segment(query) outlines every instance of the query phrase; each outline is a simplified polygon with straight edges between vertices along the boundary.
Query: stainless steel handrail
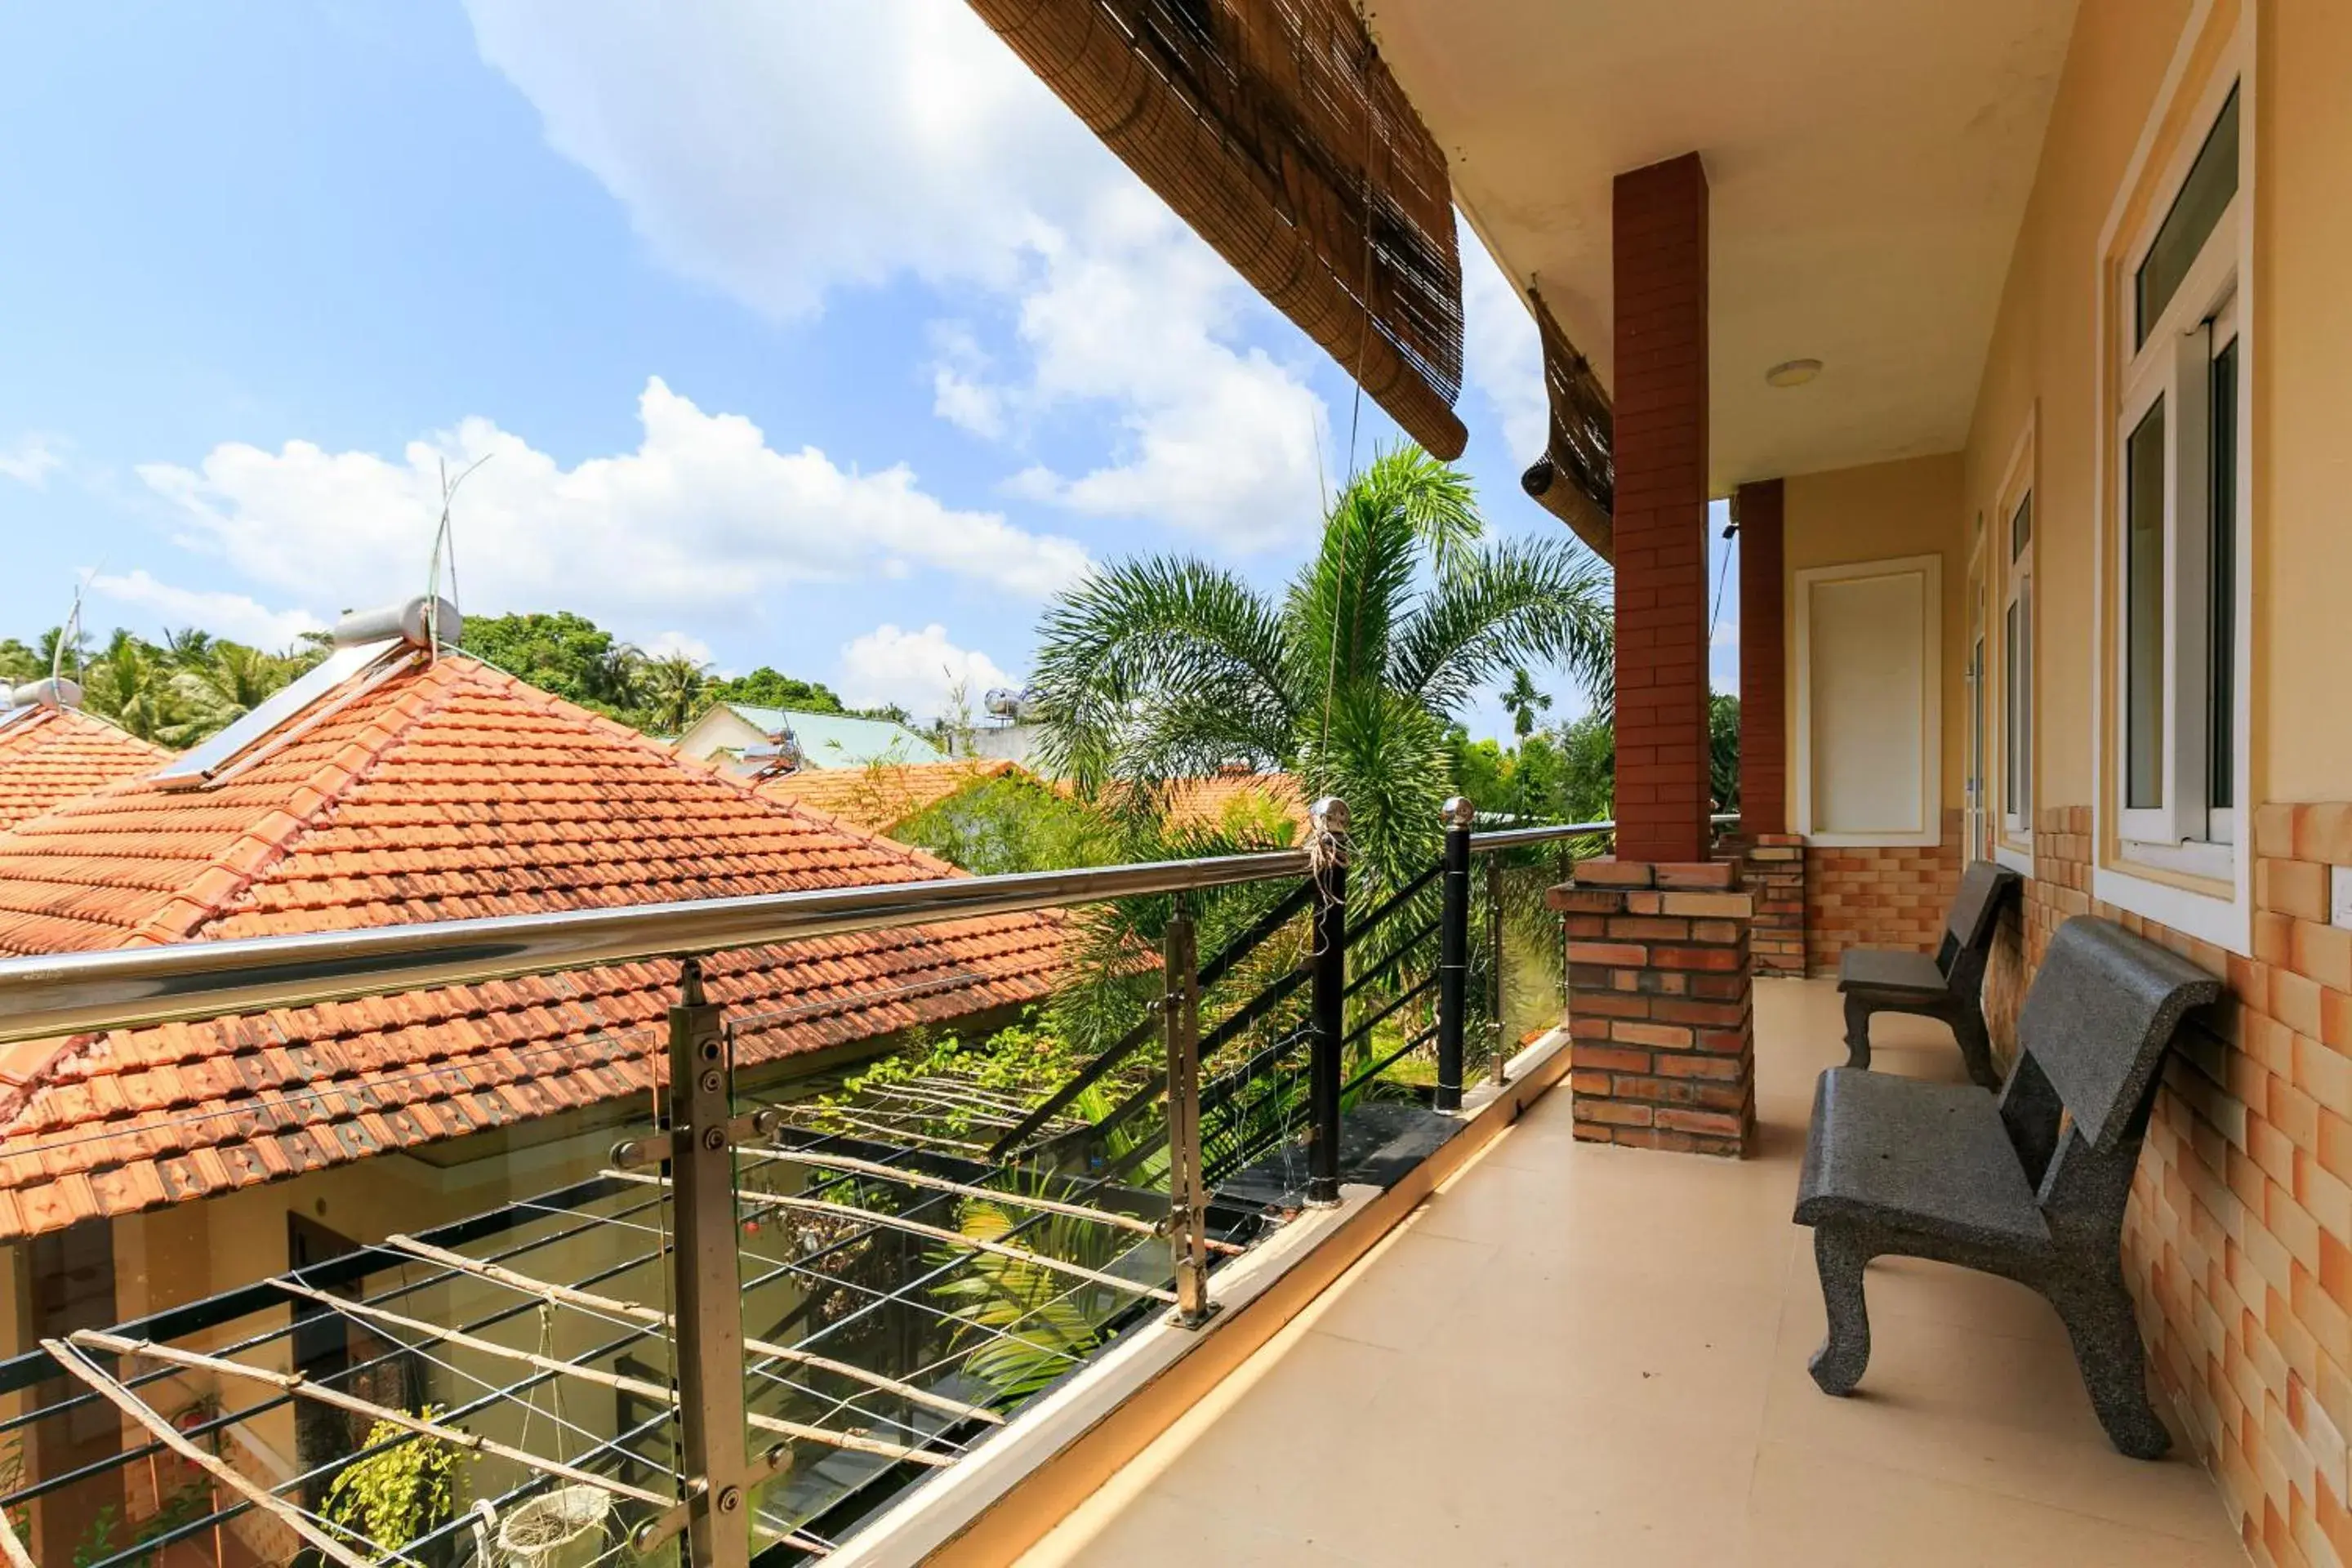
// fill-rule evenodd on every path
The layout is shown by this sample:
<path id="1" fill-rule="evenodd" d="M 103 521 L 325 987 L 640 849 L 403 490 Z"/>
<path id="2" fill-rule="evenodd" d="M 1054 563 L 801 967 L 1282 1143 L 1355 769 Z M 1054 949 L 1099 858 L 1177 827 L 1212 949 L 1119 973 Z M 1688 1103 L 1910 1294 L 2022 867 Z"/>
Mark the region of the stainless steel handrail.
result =
<path id="1" fill-rule="evenodd" d="M 1527 847 L 1602 832 L 1613 832 L 1616 825 L 1612 819 L 1593 822 L 1497 829 L 1472 833 L 1470 841 L 1473 853 Z M 1711 815 L 1710 824 L 1718 827 L 1740 820 L 1738 812 Z"/>
<path id="2" fill-rule="evenodd" d="M 1217 858 L 982 877 L 404 925 L 299 936 L 257 938 L 0 960 L 0 1043 L 111 1028 L 141 1026 L 615 963 L 703 954 L 791 941 L 1306 875 L 1308 861 L 1303 849 Z"/>
<path id="3" fill-rule="evenodd" d="M 1292 849 L 1234 856 L 610 908 L 0 960 L 0 1044 L 111 1028 L 142 1026 L 631 962 L 701 955 L 751 946 L 1306 875 L 1306 851 Z M 1517 847 L 1613 829 L 1612 821 L 1493 830 L 1472 836 L 1475 852 Z"/>

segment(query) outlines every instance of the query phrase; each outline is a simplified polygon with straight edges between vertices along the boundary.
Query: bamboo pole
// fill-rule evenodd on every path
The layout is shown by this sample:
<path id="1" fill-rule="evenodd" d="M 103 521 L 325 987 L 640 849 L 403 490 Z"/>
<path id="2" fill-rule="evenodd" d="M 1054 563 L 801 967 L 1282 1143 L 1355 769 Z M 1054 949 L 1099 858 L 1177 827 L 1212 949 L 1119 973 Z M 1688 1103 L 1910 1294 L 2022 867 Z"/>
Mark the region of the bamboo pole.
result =
<path id="1" fill-rule="evenodd" d="M 299 1373 L 283 1373 L 222 1358 L 92 1331 L 77 1331 L 68 1336 L 72 1343 L 128 1356 L 135 1355 L 193 1370 L 241 1378 L 395 1426 L 415 1434 L 445 1441 L 471 1452 L 488 1453 L 543 1473 L 663 1509 L 674 1506 L 677 1499 L 583 1470 L 560 1460 L 548 1459 L 499 1441 L 390 1407 L 324 1385 Z"/>
<path id="2" fill-rule="evenodd" d="M 404 1234 L 387 1236 L 384 1245 L 407 1251 L 424 1259 L 553 1302 L 621 1317 L 674 1331 L 675 1317 L 648 1306 L 543 1281 L 422 1242 Z M 1003 1426 L 1004 1418 L 994 1411 L 949 1398 L 855 1365 L 793 1347 L 747 1337 L 743 1343 L 749 1352 L 828 1372 L 954 1415 Z"/>
<path id="3" fill-rule="evenodd" d="M 1172 1304 L 1176 1299 L 1172 1291 L 1057 1259 L 1020 1247 L 980 1238 L 899 1216 L 823 1201 L 743 1190 L 738 1193 L 739 1201 L 857 1221 L 901 1230 L 954 1246 L 988 1253 L 1113 1289 Z M 645 1184 L 667 1186 L 664 1178 L 609 1170 L 600 1173 L 608 1178 Z"/>
<path id="4" fill-rule="evenodd" d="M 5 1561 L 8 1568 L 38 1568 L 19 1539 L 4 1513 L 0 1512 L 0 1561 Z"/>
<path id="5" fill-rule="evenodd" d="M 301 1511 L 189 1441 L 175 1427 L 64 1342 L 44 1338 L 40 1345 L 62 1369 L 75 1376 L 142 1426 L 166 1447 L 228 1486 L 253 1505 L 272 1515 L 329 1559 L 345 1568 L 372 1568 L 371 1564 L 311 1523 Z"/>
<path id="6" fill-rule="evenodd" d="M 810 1152 L 742 1147 L 738 1152 L 766 1161 L 806 1164 L 862 1173 L 917 1186 L 1097 1222 L 1139 1235 L 1158 1238 L 1162 1227 L 1136 1216 L 1060 1201 L 962 1184 L 924 1173 L 856 1158 Z M 1211 1241 L 1211 1249 L 1238 1256 L 1244 1249 L 1231 1243 Z"/>
<path id="7" fill-rule="evenodd" d="M 488 1342 L 457 1329 L 426 1322 L 378 1307 L 337 1297 L 279 1277 L 272 1282 L 281 1289 L 351 1315 L 399 1327 L 487 1355 L 522 1363 L 556 1375 L 571 1376 L 675 1408 L 675 1393 L 666 1386 Z M 766 1432 L 847 1450 L 940 1468 L 953 1462 L 950 1458 L 927 1451 L 753 1413 L 746 1415 L 747 1425 Z"/>

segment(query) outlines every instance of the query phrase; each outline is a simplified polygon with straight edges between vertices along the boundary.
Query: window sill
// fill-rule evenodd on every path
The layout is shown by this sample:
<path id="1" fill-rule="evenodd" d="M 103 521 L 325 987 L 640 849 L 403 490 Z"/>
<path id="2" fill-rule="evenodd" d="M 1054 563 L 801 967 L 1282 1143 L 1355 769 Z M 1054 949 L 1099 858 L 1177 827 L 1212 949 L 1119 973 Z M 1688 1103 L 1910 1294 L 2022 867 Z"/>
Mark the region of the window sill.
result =
<path id="1" fill-rule="evenodd" d="M 1995 863 L 2030 879 L 2036 876 L 2035 856 L 2032 850 L 2018 848 L 2008 843 L 1996 840 L 1992 847 L 1992 857 Z"/>
<path id="2" fill-rule="evenodd" d="M 2231 844 L 2201 842 L 2156 843 L 2126 838 L 2118 847 L 2124 868 L 2143 868 L 2167 877 L 2184 877 L 2212 884 L 2209 896 L 2228 899 L 2233 895 L 2235 878 L 2235 847 Z"/>
<path id="3" fill-rule="evenodd" d="M 2211 942 L 2239 955 L 2252 956 L 2251 887 L 2242 880 L 2214 880 L 2148 865 L 2126 867 L 2094 866 L 2091 892 L 2094 899 L 2156 922 L 2190 938 Z M 2148 847 L 2126 844 L 2126 848 L 2136 852 Z"/>

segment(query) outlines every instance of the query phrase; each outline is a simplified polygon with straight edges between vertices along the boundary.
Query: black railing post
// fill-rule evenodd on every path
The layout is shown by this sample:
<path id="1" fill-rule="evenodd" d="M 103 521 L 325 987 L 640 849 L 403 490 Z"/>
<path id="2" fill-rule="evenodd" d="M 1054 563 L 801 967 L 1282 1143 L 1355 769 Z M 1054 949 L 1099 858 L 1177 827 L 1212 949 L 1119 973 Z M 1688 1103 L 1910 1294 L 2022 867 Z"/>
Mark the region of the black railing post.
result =
<path id="1" fill-rule="evenodd" d="M 728 1134 L 732 1089 L 719 1006 L 707 1002 L 698 959 L 683 962 L 678 1003 L 669 1010 L 669 1080 L 667 1096 L 675 1232 L 676 1367 L 688 1506 L 688 1563 L 691 1568 L 746 1568 L 750 1554 L 750 1508 L 744 1413 L 744 1358 L 733 1164 Z"/>
<path id="2" fill-rule="evenodd" d="M 1202 1142 L 1198 1020 L 1197 939 L 1193 919 L 1181 910 L 1169 923 L 1163 939 L 1163 1012 L 1167 1058 L 1171 1214 L 1169 1219 L 1177 1301 L 1176 1321 L 1185 1328 L 1200 1328 L 1214 1310 L 1208 1295 L 1208 1253 L 1205 1233 L 1206 1188 Z"/>
<path id="3" fill-rule="evenodd" d="M 1345 842 L 1349 816 L 1345 804 L 1333 796 L 1318 800 L 1310 810 L 1310 873 L 1318 882 L 1312 915 L 1312 966 L 1307 1203 L 1316 1206 L 1336 1205 L 1339 1201 L 1339 1151 L 1345 1021 L 1347 928 Z"/>
<path id="4" fill-rule="evenodd" d="M 1438 1020 L 1437 1025 L 1437 1082 L 1433 1108 L 1442 1113 L 1461 1109 L 1465 1066 L 1464 1051 L 1469 948 L 1471 834 L 1475 810 L 1467 799 L 1457 796 L 1448 799 L 1442 809 L 1444 837 L 1442 851 Z"/>

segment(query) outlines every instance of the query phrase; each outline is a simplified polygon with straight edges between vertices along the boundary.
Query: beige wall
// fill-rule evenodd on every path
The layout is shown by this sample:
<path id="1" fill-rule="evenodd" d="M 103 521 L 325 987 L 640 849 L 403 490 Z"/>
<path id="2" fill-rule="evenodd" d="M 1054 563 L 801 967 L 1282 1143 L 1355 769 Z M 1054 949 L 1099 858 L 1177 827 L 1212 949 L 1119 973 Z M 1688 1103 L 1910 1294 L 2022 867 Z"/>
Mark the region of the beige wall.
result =
<path id="1" fill-rule="evenodd" d="M 2345 590 L 2352 582 L 2352 6 L 2340 0 L 2273 0 L 2257 16 L 2257 307 L 2255 384 L 2255 799 L 2296 802 L 2352 800 L 2352 706 L 2346 703 Z"/>
<path id="2" fill-rule="evenodd" d="M 1960 805 L 1965 763 L 1964 706 L 1960 699 L 1965 668 L 1967 626 L 1965 605 L 1969 540 L 1962 505 L 1962 460 L 1957 453 L 1788 478 L 1784 494 L 1784 590 L 1790 653 L 1787 669 L 1790 788 L 1796 789 L 1795 763 L 1802 739 L 1797 732 L 1795 574 L 1810 568 L 1930 554 L 1942 558 L 1942 804 L 1947 809 Z M 1790 808 L 1793 820 L 1799 809 L 1792 794 Z"/>

